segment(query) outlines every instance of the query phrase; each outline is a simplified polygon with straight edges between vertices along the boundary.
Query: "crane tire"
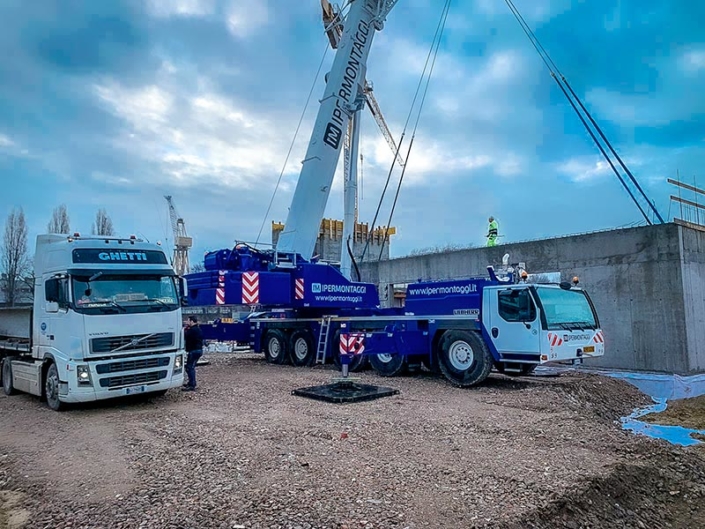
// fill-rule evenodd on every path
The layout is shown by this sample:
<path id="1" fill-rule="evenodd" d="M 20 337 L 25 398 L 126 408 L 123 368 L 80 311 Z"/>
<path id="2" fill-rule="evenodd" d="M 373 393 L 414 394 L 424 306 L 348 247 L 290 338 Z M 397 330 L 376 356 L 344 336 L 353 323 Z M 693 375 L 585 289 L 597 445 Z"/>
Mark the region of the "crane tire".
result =
<path id="1" fill-rule="evenodd" d="M 459 387 L 470 387 L 481 383 L 488 377 L 493 366 L 493 359 L 490 352 L 481 336 L 476 332 L 460 330 L 447 330 L 439 341 L 438 361 L 441 372 L 448 381 Z"/>

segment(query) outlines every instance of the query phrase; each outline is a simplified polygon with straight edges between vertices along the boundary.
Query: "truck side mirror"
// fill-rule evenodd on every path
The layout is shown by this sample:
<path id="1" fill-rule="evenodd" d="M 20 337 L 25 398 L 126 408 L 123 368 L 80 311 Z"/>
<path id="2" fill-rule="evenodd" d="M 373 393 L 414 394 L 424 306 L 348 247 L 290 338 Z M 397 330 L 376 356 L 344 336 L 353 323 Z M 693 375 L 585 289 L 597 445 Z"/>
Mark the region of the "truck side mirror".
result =
<path id="1" fill-rule="evenodd" d="M 183 277 L 179 277 L 179 297 L 181 306 L 188 306 L 187 287 L 187 280 Z"/>
<path id="2" fill-rule="evenodd" d="M 59 296 L 59 281 L 57 278 L 54 278 L 46 280 L 45 285 L 45 297 L 46 301 L 51 302 L 57 303 L 58 308 Z"/>

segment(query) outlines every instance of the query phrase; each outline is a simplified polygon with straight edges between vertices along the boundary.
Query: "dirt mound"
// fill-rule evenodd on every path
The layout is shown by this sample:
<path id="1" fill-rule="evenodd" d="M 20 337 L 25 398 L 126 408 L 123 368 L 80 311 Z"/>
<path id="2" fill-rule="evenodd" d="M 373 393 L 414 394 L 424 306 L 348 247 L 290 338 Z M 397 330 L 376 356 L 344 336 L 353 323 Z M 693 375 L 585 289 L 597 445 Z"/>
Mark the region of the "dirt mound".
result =
<path id="1" fill-rule="evenodd" d="M 622 380 L 606 376 L 582 372 L 566 372 L 557 377 L 545 377 L 533 376 L 510 380 L 503 378 L 496 378 L 479 390 L 486 394 L 485 401 L 499 405 L 540 412 L 560 413 L 567 410 L 589 419 L 594 418 L 601 422 L 612 423 L 628 415 L 636 408 L 653 404 L 652 399 L 631 384 Z"/>
<path id="2" fill-rule="evenodd" d="M 644 450 L 640 457 L 632 458 L 630 463 L 619 463 L 608 468 L 608 473 L 603 476 L 578 482 L 562 495 L 549 499 L 549 503 L 530 514 L 508 524 L 496 526 L 503 529 L 574 528 L 593 527 L 608 528 L 612 527 L 629 528 L 691 528 L 697 526 L 705 515 L 705 467 L 701 458 L 694 454 L 675 452 L 664 447 L 651 447 Z M 643 464 L 638 461 L 646 456 L 646 451 L 651 452 Z"/>
<path id="3" fill-rule="evenodd" d="M 598 419 L 610 422 L 630 414 L 635 408 L 652 404 L 652 399 L 634 386 L 625 381 L 607 376 L 583 373 L 569 373 L 562 375 L 563 383 L 555 385 L 551 389 L 560 395 L 566 406 L 573 411 L 592 413 Z"/>
<path id="4" fill-rule="evenodd" d="M 705 430 L 705 396 L 669 401 L 667 405 L 667 409 L 659 413 L 649 414 L 641 418 L 644 422 L 665 425 L 673 425 L 700 430 Z"/>

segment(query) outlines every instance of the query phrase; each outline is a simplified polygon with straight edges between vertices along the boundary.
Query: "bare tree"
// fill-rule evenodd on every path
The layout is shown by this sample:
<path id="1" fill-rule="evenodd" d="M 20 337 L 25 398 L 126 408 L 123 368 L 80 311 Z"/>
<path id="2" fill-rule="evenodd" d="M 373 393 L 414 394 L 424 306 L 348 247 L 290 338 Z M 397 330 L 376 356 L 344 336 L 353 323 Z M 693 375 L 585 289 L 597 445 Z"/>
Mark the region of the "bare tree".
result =
<path id="1" fill-rule="evenodd" d="M 105 209 L 101 208 L 96 214 L 96 218 L 92 228 L 92 234 L 102 236 L 114 236 L 114 231 L 113 224 L 111 219 L 106 213 Z"/>
<path id="2" fill-rule="evenodd" d="M 191 273 L 203 272 L 205 269 L 204 265 L 201 263 L 195 263 L 190 267 L 191 269 Z"/>
<path id="3" fill-rule="evenodd" d="M 0 258 L 4 280 L 0 286 L 4 295 L 6 303 L 13 307 L 18 297 L 18 292 L 22 284 L 27 278 L 30 268 L 28 253 L 28 230 L 22 208 L 17 212 L 13 209 L 6 219 L 2 250 Z"/>
<path id="4" fill-rule="evenodd" d="M 70 233 L 69 217 L 67 211 L 66 205 L 63 204 L 54 209 L 52 216 L 47 228 L 48 233 L 65 234 Z"/>

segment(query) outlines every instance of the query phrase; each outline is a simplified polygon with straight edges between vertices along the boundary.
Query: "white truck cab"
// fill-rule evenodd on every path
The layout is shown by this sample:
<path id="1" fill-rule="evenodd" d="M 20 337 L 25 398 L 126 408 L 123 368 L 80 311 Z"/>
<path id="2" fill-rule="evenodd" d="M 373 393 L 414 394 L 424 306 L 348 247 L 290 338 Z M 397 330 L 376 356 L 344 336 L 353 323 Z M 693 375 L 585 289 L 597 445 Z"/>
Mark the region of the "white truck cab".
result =
<path id="1" fill-rule="evenodd" d="M 28 337 L 24 350 L 18 350 L 19 337 L 4 337 L 14 343 L 14 348 L 0 346 L 4 357 L 2 373 L 5 393 L 10 394 L 17 390 L 44 397 L 51 409 L 60 410 L 64 404 L 99 400 L 140 393 L 164 394 L 168 389 L 181 387 L 184 376 L 184 351 L 181 307 L 185 292 L 185 281 L 177 276 L 162 247 L 136 238 L 85 237 L 70 235 L 38 235 L 36 245 L 34 298 L 32 310 L 27 319 Z"/>

